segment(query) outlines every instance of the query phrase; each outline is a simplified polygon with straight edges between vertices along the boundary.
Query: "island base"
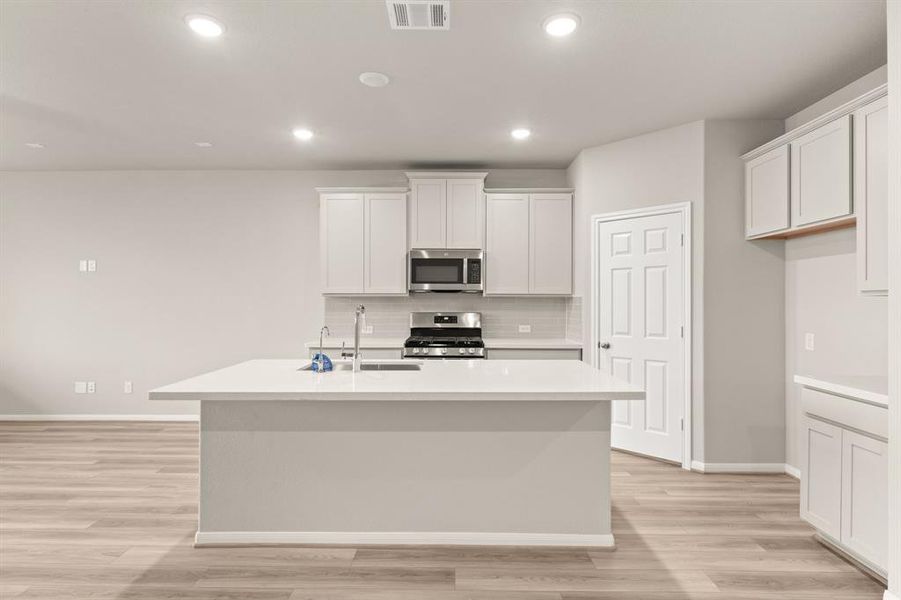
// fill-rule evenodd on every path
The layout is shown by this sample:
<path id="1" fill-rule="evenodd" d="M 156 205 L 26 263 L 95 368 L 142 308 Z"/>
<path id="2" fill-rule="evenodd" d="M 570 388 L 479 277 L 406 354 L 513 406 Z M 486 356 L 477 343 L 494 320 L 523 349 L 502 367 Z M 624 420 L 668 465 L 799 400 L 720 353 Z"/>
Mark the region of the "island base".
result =
<path id="1" fill-rule="evenodd" d="M 230 400 L 201 402 L 200 525 L 196 537 L 196 545 L 323 544 L 358 545 L 501 545 L 613 547 L 610 514 L 610 406 L 608 401 L 369 401 L 319 402 Z"/>

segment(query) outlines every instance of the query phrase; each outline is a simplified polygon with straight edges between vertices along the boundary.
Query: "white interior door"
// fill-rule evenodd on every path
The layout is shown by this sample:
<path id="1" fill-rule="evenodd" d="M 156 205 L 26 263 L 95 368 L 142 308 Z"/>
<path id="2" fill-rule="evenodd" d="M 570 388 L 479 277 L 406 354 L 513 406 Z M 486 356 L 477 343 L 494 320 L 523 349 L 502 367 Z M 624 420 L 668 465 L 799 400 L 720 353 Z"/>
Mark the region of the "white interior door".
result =
<path id="1" fill-rule="evenodd" d="M 612 408 L 612 443 L 614 447 L 681 463 L 683 455 L 684 370 L 683 306 L 684 302 L 683 275 L 682 217 L 679 212 L 598 223 L 598 342 L 598 368 L 628 381 L 642 385 L 646 390 L 646 401 L 615 401 Z"/>

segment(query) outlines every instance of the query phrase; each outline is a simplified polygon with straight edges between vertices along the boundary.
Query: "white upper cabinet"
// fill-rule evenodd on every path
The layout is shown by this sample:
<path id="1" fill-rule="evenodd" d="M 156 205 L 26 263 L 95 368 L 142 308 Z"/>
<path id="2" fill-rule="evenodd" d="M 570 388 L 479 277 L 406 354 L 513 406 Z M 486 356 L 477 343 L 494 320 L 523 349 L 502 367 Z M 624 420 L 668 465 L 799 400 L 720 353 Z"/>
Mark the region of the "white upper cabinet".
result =
<path id="1" fill-rule="evenodd" d="M 411 180 L 410 225 L 410 248 L 445 248 L 447 241 L 446 233 L 447 227 L 447 193 L 446 180 L 440 179 L 427 179 L 423 180 Z"/>
<path id="2" fill-rule="evenodd" d="M 846 115 L 795 139 L 791 143 L 791 186 L 792 226 L 808 225 L 851 215 L 853 211 L 851 183 L 851 115 Z"/>
<path id="3" fill-rule="evenodd" d="M 859 109 L 854 114 L 854 202 L 857 215 L 857 264 L 859 290 L 868 294 L 886 294 L 888 289 L 888 126 L 888 98 L 884 97 Z"/>
<path id="4" fill-rule="evenodd" d="M 549 193 L 551 194 L 531 194 L 530 199 L 530 232 L 529 261 L 530 267 L 529 292 L 536 294 L 562 294 L 567 295 L 572 293 L 572 194 Z"/>
<path id="5" fill-rule="evenodd" d="M 479 249 L 483 248 L 484 228 L 484 205 L 483 180 L 476 178 L 471 179 L 448 179 L 446 185 L 447 208 L 446 225 L 446 247 L 460 249 Z"/>
<path id="6" fill-rule="evenodd" d="M 788 229 L 790 225 L 789 192 L 789 145 L 782 145 L 750 161 L 745 164 L 746 222 L 746 236 L 752 237 Z"/>
<path id="7" fill-rule="evenodd" d="M 322 294 L 363 294 L 364 283 L 363 264 L 364 246 L 364 196 L 360 193 L 323 193 L 320 197 L 320 253 Z"/>
<path id="8" fill-rule="evenodd" d="M 406 268 L 407 238 L 407 192 L 391 190 L 383 192 L 377 191 L 343 192 L 320 191 L 320 257 L 322 293 L 332 295 L 402 295 L 407 293 Z"/>
<path id="9" fill-rule="evenodd" d="M 485 269 L 485 293 L 497 295 L 570 295 L 572 290 L 572 193 L 487 193 L 487 223 Z"/>
<path id="10" fill-rule="evenodd" d="M 485 268 L 485 294 L 501 294 L 524 295 L 529 293 L 529 273 L 530 233 L 529 229 L 530 205 L 528 194 L 488 194 L 487 199 L 487 226 Z"/>
<path id="11" fill-rule="evenodd" d="M 887 286 L 885 280 L 887 256 L 887 105 L 886 86 L 880 86 L 743 155 L 745 167 L 746 238 L 785 238 L 858 225 L 859 289 L 866 293 L 885 293 Z"/>
<path id="12" fill-rule="evenodd" d="M 406 264 L 407 250 L 407 232 L 406 213 L 407 195 L 403 193 L 371 193 L 365 195 L 364 226 L 364 294 L 407 294 Z"/>
<path id="13" fill-rule="evenodd" d="M 483 248 L 485 220 L 484 179 L 487 173 L 450 173 L 444 172 L 422 173 L 412 172 L 407 174 L 410 180 L 411 193 L 410 200 L 410 248 L 436 248 L 479 249 Z"/>

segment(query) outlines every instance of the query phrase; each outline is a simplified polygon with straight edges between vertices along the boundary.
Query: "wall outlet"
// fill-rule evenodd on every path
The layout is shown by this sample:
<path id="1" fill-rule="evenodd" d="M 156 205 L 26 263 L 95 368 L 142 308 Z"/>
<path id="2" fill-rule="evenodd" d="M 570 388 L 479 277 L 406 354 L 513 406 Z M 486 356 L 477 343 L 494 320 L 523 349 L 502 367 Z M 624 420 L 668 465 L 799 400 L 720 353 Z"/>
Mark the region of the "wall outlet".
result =
<path id="1" fill-rule="evenodd" d="M 127 394 L 131 394 L 133 391 L 133 383 L 132 381 L 126 380 L 123 385 L 123 392 Z"/>
<path id="2" fill-rule="evenodd" d="M 525 324 L 520 324 L 518 327 L 518 332 L 521 333 L 531 333 L 531 325 Z"/>
<path id="3" fill-rule="evenodd" d="M 368 335 L 373 333 L 373 327 L 372 325 L 368 325 L 363 327 L 362 328 L 362 333 Z"/>
<path id="4" fill-rule="evenodd" d="M 87 262 L 87 271 L 90 272 L 95 272 L 97 268 L 96 261 L 97 260 L 92 259 L 88 259 Z"/>
<path id="5" fill-rule="evenodd" d="M 96 385 L 94 381 L 90 381 L 86 382 L 87 393 L 90 394 L 94 394 L 96 391 Z"/>
<path id="6" fill-rule="evenodd" d="M 74 390 L 76 394 L 83 394 L 87 393 L 87 382 L 81 381 L 76 381 L 74 385 Z"/>
<path id="7" fill-rule="evenodd" d="M 805 333 L 805 350 L 810 351 L 814 351 L 815 347 L 815 337 L 813 333 Z"/>

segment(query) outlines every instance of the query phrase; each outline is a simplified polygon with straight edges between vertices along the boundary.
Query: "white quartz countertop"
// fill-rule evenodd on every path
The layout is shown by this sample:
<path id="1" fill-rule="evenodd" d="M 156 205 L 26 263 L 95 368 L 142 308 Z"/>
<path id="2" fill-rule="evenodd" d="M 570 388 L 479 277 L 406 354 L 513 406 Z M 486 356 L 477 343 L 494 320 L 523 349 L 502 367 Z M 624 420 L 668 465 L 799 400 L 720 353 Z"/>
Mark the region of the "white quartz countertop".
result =
<path id="1" fill-rule="evenodd" d="M 526 360 L 495 360 L 421 361 L 421 371 L 370 371 L 356 372 L 341 370 L 321 374 L 297 369 L 310 363 L 302 359 L 266 360 L 248 361 L 151 390 L 148 395 L 151 400 L 278 401 L 295 400 L 330 401 L 602 401 L 618 399 L 643 400 L 645 396 L 642 388 L 606 374 L 580 361 Z"/>
<path id="2" fill-rule="evenodd" d="M 794 375 L 794 382 L 809 388 L 815 389 L 839 395 L 854 398 L 888 407 L 888 384 L 887 377 L 881 376 L 835 375 L 813 377 L 800 375 Z"/>
<path id="3" fill-rule="evenodd" d="M 583 343 L 562 338 L 533 338 L 529 337 L 513 338 L 502 338 L 482 337 L 486 348 L 505 349 L 581 349 Z M 402 349 L 406 338 L 376 337 L 362 336 L 361 341 L 361 348 L 384 349 Z M 353 348 L 353 338 L 346 338 L 336 337 L 323 340 L 323 348 L 330 350 L 341 348 L 343 342 L 349 348 Z M 318 339 L 305 343 L 306 349 L 318 349 L 319 345 Z"/>

